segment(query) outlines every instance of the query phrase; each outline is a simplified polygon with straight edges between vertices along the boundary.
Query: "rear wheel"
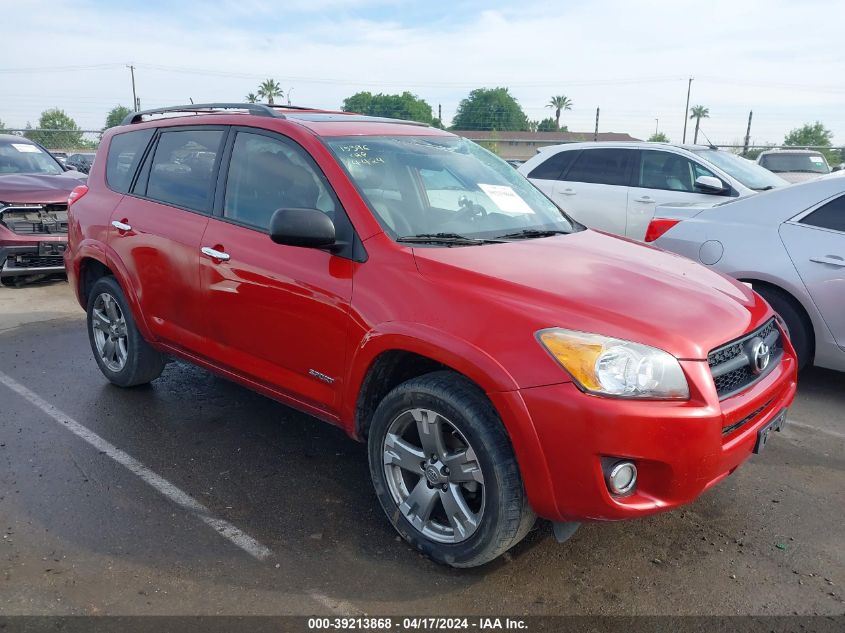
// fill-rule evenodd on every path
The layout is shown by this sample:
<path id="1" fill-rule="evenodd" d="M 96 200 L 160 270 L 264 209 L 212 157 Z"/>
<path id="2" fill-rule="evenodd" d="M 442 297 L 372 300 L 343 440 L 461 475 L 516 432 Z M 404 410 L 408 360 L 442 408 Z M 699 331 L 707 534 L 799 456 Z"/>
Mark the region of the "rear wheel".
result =
<path id="1" fill-rule="evenodd" d="M 410 380 L 394 388 L 377 407 L 370 429 L 368 443 L 371 473 L 377 495 L 388 517 L 403 538 L 436 561 L 458 567 L 473 567 L 492 560 L 520 541 L 534 524 L 535 517 L 528 504 L 515 458 L 503 426 L 491 404 L 476 386 L 461 376 L 449 371 L 440 371 Z"/>
<path id="2" fill-rule="evenodd" d="M 100 369 L 109 381 L 121 387 L 129 387 L 149 383 L 160 375 L 165 365 L 165 358 L 144 340 L 136 326 L 124 294 L 114 277 L 106 276 L 96 281 L 91 290 L 88 301 L 87 318 L 89 338 L 96 361 Z"/>
<path id="3" fill-rule="evenodd" d="M 795 304 L 794 300 L 785 293 L 776 289 L 762 286 L 754 288 L 772 307 L 781 317 L 786 324 L 791 342 L 797 354 L 799 370 L 803 369 L 812 361 L 814 349 L 814 335 L 812 327 L 807 318 Z"/>

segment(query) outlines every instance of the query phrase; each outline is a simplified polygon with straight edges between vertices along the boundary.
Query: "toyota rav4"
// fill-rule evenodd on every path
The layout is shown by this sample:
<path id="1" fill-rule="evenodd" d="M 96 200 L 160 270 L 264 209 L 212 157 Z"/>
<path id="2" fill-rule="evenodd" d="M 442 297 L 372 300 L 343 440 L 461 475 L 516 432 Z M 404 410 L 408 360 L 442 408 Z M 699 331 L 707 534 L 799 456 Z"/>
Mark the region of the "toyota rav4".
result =
<path id="1" fill-rule="evenodd" d="M 539 516 L 551 521 L 559 541 L 569 537 L 580 522 L 635 518 L 685 505 L 732 472 L 782 426 L 796 390 L 796 357 L 779 318 L 753 290 L 679 256 L 581 227 L 501 159 L 460 136 L 410 122 L 261 104 L 208 104 L 137 113 L 105 134 L 86 185 L 71 194 L 67 273 L 87 316 L 89 339 L 99 368 L 110 382 L 126 388 L 156 380 L 170 356 L 189 361 L 340 427 L 366 444 L 374 490 L 390 522 L 408 542 L 437 561 L 465 568 L 490 561 L 521 540 Z"/>

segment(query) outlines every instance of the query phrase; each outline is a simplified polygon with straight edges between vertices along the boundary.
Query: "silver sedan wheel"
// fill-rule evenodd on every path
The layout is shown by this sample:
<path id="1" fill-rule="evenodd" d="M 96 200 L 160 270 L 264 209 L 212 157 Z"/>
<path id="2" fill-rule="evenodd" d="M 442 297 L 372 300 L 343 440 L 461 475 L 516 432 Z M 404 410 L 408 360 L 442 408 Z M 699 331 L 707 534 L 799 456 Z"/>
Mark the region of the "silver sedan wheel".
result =
<path id="1" fill-rule="evenodd" d="M 474 449 L 453 423 L 435 411 L 417 408 L 400 413 L 390 424 L 383 443 L 383 457 L 384 471 L 389 490 L 400 511 L 417 530 L 429 539 L 443 543 L 459 543 L 471 537 L 481 523 L 485 504 L 485 490 L 483 474 Z"/>
<path id="2" fill-rule="evenodd" d="M 107 293 L 101 293 L 95 300 L 93 307 L 91 323 L 96 349 L 100 358 L 108 369 L 113 372 L 119 372 L 125 367 L 128 357 L 128 350 L 127 327 L 125 317 L 119 305 L 113 296 Z"/>

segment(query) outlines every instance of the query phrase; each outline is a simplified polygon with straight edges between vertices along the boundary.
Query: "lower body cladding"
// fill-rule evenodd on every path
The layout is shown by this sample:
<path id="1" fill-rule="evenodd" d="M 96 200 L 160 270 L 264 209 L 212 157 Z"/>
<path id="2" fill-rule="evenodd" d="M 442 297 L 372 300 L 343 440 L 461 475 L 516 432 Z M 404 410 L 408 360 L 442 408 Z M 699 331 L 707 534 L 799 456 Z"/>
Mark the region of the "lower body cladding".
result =
<path id="1" fill-rule="evenodd" d="M 31 244 L 0 244 L 0 278 L 62 274 L 65 270 L 63 255 L 67 244 L 66 240 L 54 240 L 37 241 Z"/>
<path id="2" fill-rule="evenodd" d="M 620 520 L 645 516 L 689 503 L 732 472 L 752 454 L 762 449 L 770 430 L 779 430 L 796 391 L 796 360 L 790 349 L 774 370 L 739 394 L 719 402 L 707 362 L 682 361 L 692 395 L 689 401 L 642 401 L 606 398 L 582 393 L 572 382 L 495 394 L 496 406 L 513 421 L 517 415 L 517 434 L 533 428 L 534 438 L 514 443 L 530 503 L 538 515 L 557 523 L 555 531 L 560 541 L 582 520 Z"/>

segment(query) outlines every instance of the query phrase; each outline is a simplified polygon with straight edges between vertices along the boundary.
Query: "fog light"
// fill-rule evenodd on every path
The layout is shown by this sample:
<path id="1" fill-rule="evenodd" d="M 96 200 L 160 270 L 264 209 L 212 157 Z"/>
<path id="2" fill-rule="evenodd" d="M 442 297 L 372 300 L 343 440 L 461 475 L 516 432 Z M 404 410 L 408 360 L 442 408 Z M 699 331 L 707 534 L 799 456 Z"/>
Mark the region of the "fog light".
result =
<path id="1" fill-rule="evenodd" d="M 632 491 L 636 485 L 637 473 L 637 469 L 634 463 L 626 461 L 615 462 L 607 473 L 606 477 L 606 481 L 608 488 L 612 494 L 619 495 L 623 495 Z"/>

